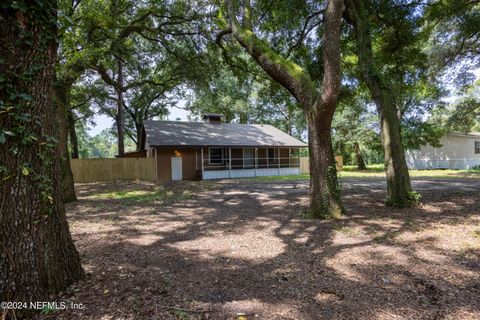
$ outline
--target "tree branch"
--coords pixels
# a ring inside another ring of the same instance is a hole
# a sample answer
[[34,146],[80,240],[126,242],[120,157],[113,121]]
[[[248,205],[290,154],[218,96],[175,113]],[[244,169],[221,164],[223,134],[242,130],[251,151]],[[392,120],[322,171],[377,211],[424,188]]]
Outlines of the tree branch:
[[286,57],[289,57],[292,51],[299,48],[302,43],[307,35],[316,27],[322,23],[322,19],[318,22],[313,24],[312,26],[308,28],[308,26],[310,22],[310,20],[323,13],[324,11],[325,10],[320,10],[316,12],[307,17],[299,37],[297,41],[288,49]]
[[[231,0],[225,0],[225,5],[230,23],[230,27],[235,38],[239,43],[271,78],[277,82],[290,92],[300,103],[305,108],[310,108],[313,104],[315,97],[317,94],[312,81],[306,71],[293,62],[286,59],[281,56],[268,46],[267,42],[258,39],[252,30],[241,26],[236,17]],[[251,20],[243,23],[244,26],[251,26]],[[251,19],[250,15],[244,15],[244,19]]]

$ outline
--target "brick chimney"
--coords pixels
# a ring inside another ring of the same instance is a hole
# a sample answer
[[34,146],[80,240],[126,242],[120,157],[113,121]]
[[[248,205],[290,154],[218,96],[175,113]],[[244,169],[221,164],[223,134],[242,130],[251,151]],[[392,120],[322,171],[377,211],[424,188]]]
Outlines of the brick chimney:
[[222,122],[222,118],[224,118],[225,117],[221,114],[213,113],[208,113],[203,115],[203,119],[206,123],[215,124],[221,124]]

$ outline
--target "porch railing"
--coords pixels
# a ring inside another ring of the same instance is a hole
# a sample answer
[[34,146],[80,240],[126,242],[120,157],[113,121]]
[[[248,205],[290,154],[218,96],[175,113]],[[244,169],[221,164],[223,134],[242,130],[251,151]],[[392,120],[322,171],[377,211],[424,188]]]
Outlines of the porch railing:
[[235,170],[258,169],[268,169],[291,168],[300,168],[300,157],[296,156],[292,156],[290,157],[280,157],[270,158],[266,157],[246,158],[240,157],[236,158],[234,157],[230,158],[226,157],[221,158],[217,158],[213,161],[210,159],[203,159],[202,167],[203,171],[223,170]]

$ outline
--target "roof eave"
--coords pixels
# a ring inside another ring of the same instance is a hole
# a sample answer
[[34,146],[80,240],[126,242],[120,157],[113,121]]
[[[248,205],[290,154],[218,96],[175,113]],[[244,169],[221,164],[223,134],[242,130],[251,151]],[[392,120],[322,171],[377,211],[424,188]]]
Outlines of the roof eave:
[[301,145],[303,146],[295,145],[228,145],[230,144],[224,145],[219,144],[211,145],[180,145],[178,144],[172,145],[150,144],[148,145],[151,147],[171,147],[182,148],[189,147],[187,148],[200,147],[221,147],[242,148],[276,148],[306,148],[309,146],[307,145]]

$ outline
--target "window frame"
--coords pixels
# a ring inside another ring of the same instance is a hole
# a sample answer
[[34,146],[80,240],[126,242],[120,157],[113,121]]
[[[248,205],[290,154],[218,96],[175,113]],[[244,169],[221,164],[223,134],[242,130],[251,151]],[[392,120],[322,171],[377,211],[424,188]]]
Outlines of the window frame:
[[[224,148],[218,147],[209,147],[208,152],[209,165],[210,164],[212,164],[216,165],[220,164],[224,164]],[[220,162],[212,162],[211,153],[211,151],[212,149],[216,149],[221,151],[221,155]]]
[[474,141],[474,154],[480,154],[480,141]]

